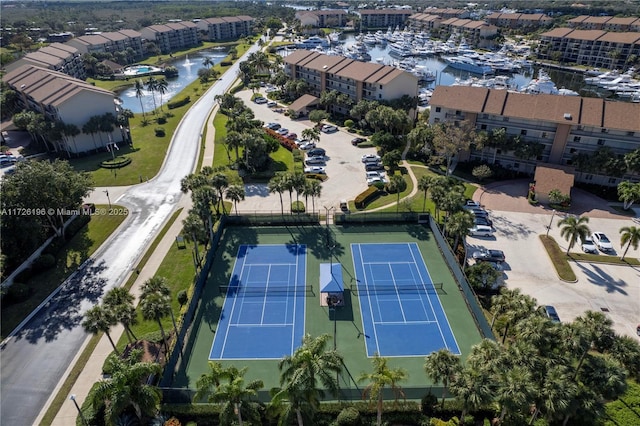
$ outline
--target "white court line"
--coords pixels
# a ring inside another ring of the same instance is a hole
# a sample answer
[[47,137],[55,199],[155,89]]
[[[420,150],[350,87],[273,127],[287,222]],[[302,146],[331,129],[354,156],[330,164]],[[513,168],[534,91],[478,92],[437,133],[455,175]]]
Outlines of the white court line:
[[417,324],[436,324],[438,323],[437,319],[436,321],[389,321],[377,322],[373,324],[386,325],[401,325],[412,324],[410,325]]
[[280,327],[291,326],[294,324],[292,323],[275,323],[271,324],[257,323],[241,323],[243,324],[238,324],[230,325],[230,327],[242,328],[247,327]]
[[[224,337],[223,344],[220,355],[220,358],[223,359],[230,327],[233,319],[233,314],[235,310],[235,306],[238,299],[234,294],[231,312],[225,333]],[[240,269],[240,275],[239,280],[242,284],[242,277],[244,273],[245,260],[248,253],[248,247],[245,246],[245,256],[242,257],[242,263]],[[234,265],[234,269],[232,271],[232,275],[237,265],[238,258],[236,256],[236,265]],[[223,307],[227,300],[227,295],[225,295],[225,301]],[[214,342],[215,344],[215,337]],[[212,347],[213,350],[213,344]]]
[[[369,307],[373,329],[376,348],[376,353],[380,353],[376,327],[375,326],[375,321],[373,317],[373,312],[371,300],[371,296],[369,292],[367,292],[367,297],[369,301]],[[368,284],[367,273],[365,265],[363,258],[361,246],[358,246],[360,258],[360,261],[362,266],[365,284],[368,291],[369,288]]]
[[391,263],[389,263],[388,266],[394,285],[396,292],[396,297],[404,322],[406,322],[406,317],[402,304],[402,300],[400,296],[396,280],[393,272],[393,268],[391,267]]

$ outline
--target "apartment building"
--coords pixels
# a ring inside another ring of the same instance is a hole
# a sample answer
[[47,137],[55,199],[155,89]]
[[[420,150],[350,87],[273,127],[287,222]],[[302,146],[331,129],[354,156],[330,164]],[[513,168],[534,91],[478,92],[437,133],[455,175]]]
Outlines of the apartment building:
[[211,41],[217,41],[235,39],[245,36],[254,34],[255,19],[249,16],[243,16],[225,17],[217,17],[204,19],[200,20],[197,24],[199,31],[204,34],[204,39]]
[[3,81],[18,94],[18,102],[21,107],[42,114],[48,119],[54,122],[60,121],[66,124],[73,124],[82,132],[75,136],[63,135],[61,141],[51,141],[56,151],[65,152],[69,155],[92,151],[104,150],[109,142],[120,142],[124,139],[121,131],[115,129],[110,132],[100,131],[94,134],[82,133],[83,126],[94,116],[99,116],[110,113],[116,116],[115,94],[110,91],[96,87],[90,84],[60,72],[31,65],[24,65],[3,75]]
[[[543,163],[565,166],[571,166],[575,155],[582,153],[589,154],[601,147],[609,147],[614,154],[622,155],[640,148],[640,104],[623,103],[594,98],[554,95],[535,95],[483,88],[455,86],[436,86],[431,101],[430,123],[468,120],[479,130],[490,133],[497,128],[504,128],[509,136],[519,136],[523,141],[540,143],[543,147],[543,153],[536,158],[526,159],[518,158],[513,151],[504,152],[499,149],[489,148],[463,153],[461,159],[481,160],[532,175],[537,165]],[[626,175],[621,178],[576,172],[576,181],[615,186],[622,180],[640,181],[640,175]]]
[[423,9],[421,13],[433,15],[437,15],[444,19],[457,18],[469,18],[471,13],[467,10],[463,9],[447,8],[443,8],[429,7]]
[[333,27],[342,27],[346,25],[347,14],[345,10],[336,9],[332,10],[324,10],[302,11],[297,11],[294,18],[298,19],[303,27],[307,26],[320,28]]
[[166,24],[154,25],[141,29],[141,34],[147,41],[154,42],[160,51],[165,54],[177,50],[197,46],[200,42],[198,36],[198,27],[195,23],[188,21],[182,21],[180,22],[171,22]]
[[78,79],[85,79],[86,75],[82,55],[79,50],[69,45],[60,43],[53,43],[48,46],[41,48],[34,52],[30,52],[20,59],[10,63],[4,67],[8,73],[25,65],[32,65],[56,71],[62,72]]
[[126,29],[118,31],[87,35],[74,38],[64,43],[75,48],[83,54],[90,53],[123,52],[132,49],[135,58],[138,59],[144,57],[142,34],[133,30]]
[[486,22],[501,28],[516,29],[526,31],[534,31],[541,27],[548,26],[553,23],[553,19],[544,14],[505,13],[496,12],[489,15],[485,18]]
[[406,24],[409,17],[413,12],[409,9],[365,9],[357,11],[361,17],[361,26],[364,28],[373,28],[404,27]]
[[[404,96],[416,97],[418,93],[418,78],[412,74],[390,66],[356,61],[340,56],[325,55],[317,52],[299,49],[284,58],[284,72],[293,79],[303,79],[310,85],[310,95],[319,96],[324,90],[335,90],[349,95],[352,100],[357,103],[361,100],[389,101]],[[348,111],[341,111],[338,107],[336,111],[345,113]]]
[[440,24],[444,19],[438,15],[435,15],[423,13],[415,13],[410,16],[407,21],[410,28],[415,31],[419,31],[430,32],[440,27]]
[[619,68],[623,69],[629,66],[629,58],[640,58],[640,32],[610,32],[602,30],[576,30],[569,28],[557,28],[541,34],[537,55],[541,59],[560,59],[560,61],[582,65],[614,69]]
[[450,18],[445,20],[440,23],[440,36],[444,38],[452,34],[456,34],[464,37],[471,46],[481,48],[490,48],[494,47],[494,40],[498,33],[498,28],[483,21],[479,21],[467,19]]
[[594,16],[582,15],[567,21],[568,27],[576,29],[591,30],[600,30],[621,32],[625,31],[640,32],[640,17],[622,17],[600,16]]

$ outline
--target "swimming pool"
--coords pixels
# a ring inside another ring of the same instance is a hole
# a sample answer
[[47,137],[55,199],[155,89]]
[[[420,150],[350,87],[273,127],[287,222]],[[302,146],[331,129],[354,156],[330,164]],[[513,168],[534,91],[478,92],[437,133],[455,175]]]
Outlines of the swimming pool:
[[136,65],[125,68],[123,72],[124,75],[135,76],[144,75],[148,74],[162,71],[162,68],[145,65]]

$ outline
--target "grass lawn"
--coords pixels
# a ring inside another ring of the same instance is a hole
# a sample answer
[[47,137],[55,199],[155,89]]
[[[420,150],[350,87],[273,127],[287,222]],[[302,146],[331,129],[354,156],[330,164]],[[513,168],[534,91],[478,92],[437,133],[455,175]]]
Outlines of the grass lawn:
[[568,261],[567,255],[562,251],[553,237],[542,235],[539,236],[553,264],[560,279],[569,282],[575,282],[577,278]]
[[[86,260],[91,256],[123,221],[127,217],[123,215],[94,215],[86,226],[82,229],[66,244],[58,255],[56,265],[53,269],[48,270],[34,276],[25,283],[32,291],[30,297],[23,302],[12,304],[3,304],[1,315],[2,322],[1,327],[2,339],[6,336],[64,281],[71,274]],[[101,205],[96,207],[107,209],[107,205]],[[113,205],[114,208],[121,207]]]
[[626,257],[622,260],[617,256],[595,254],[583,253],[577,253],[571,252],[567,257],[568,260],[579,261],[594,263],[616,264],[623,265],[636,266],[640,266],[640,260],[636,258]]

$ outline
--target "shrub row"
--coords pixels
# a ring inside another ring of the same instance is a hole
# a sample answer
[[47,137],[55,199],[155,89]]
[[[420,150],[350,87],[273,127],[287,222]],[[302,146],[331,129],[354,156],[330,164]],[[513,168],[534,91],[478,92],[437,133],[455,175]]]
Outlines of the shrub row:
[[116,169],[124,167],[128,165],[133,161],[130,157],[119,156],[114,160],[106,160],[101,162],[100,165],[101,168],[110,169]]
[[305,177],[309,179],[314,179],[319,180],[323,182],[327,180],[328,178],[329,177],[325,174],[318,174],[312,173],[308,173],[304,175],[306,176]]
[[379,190],[376,186],[371,186],[366,190],[364,191],[355,198],[354,202],[356,209],[362,209],[366,207],[366,205],[376,199],[379,195]]
[[190,96],[187,96],[183,98],[176,101],[171,102],[167,103],[168,110],[169,109],[173,109],[178,108],[187,104],[190,102]]
[[297,149],[297,147],[295,143],[291,140],[271,129],[265,127],[265,131],[271,136],[275,138],[280,144],[281,145],[290,151],[293,151]]
[[220,62],[220,66],[223,67],[231,66],[234,63],[231,61],[227,61],[225,60]]

